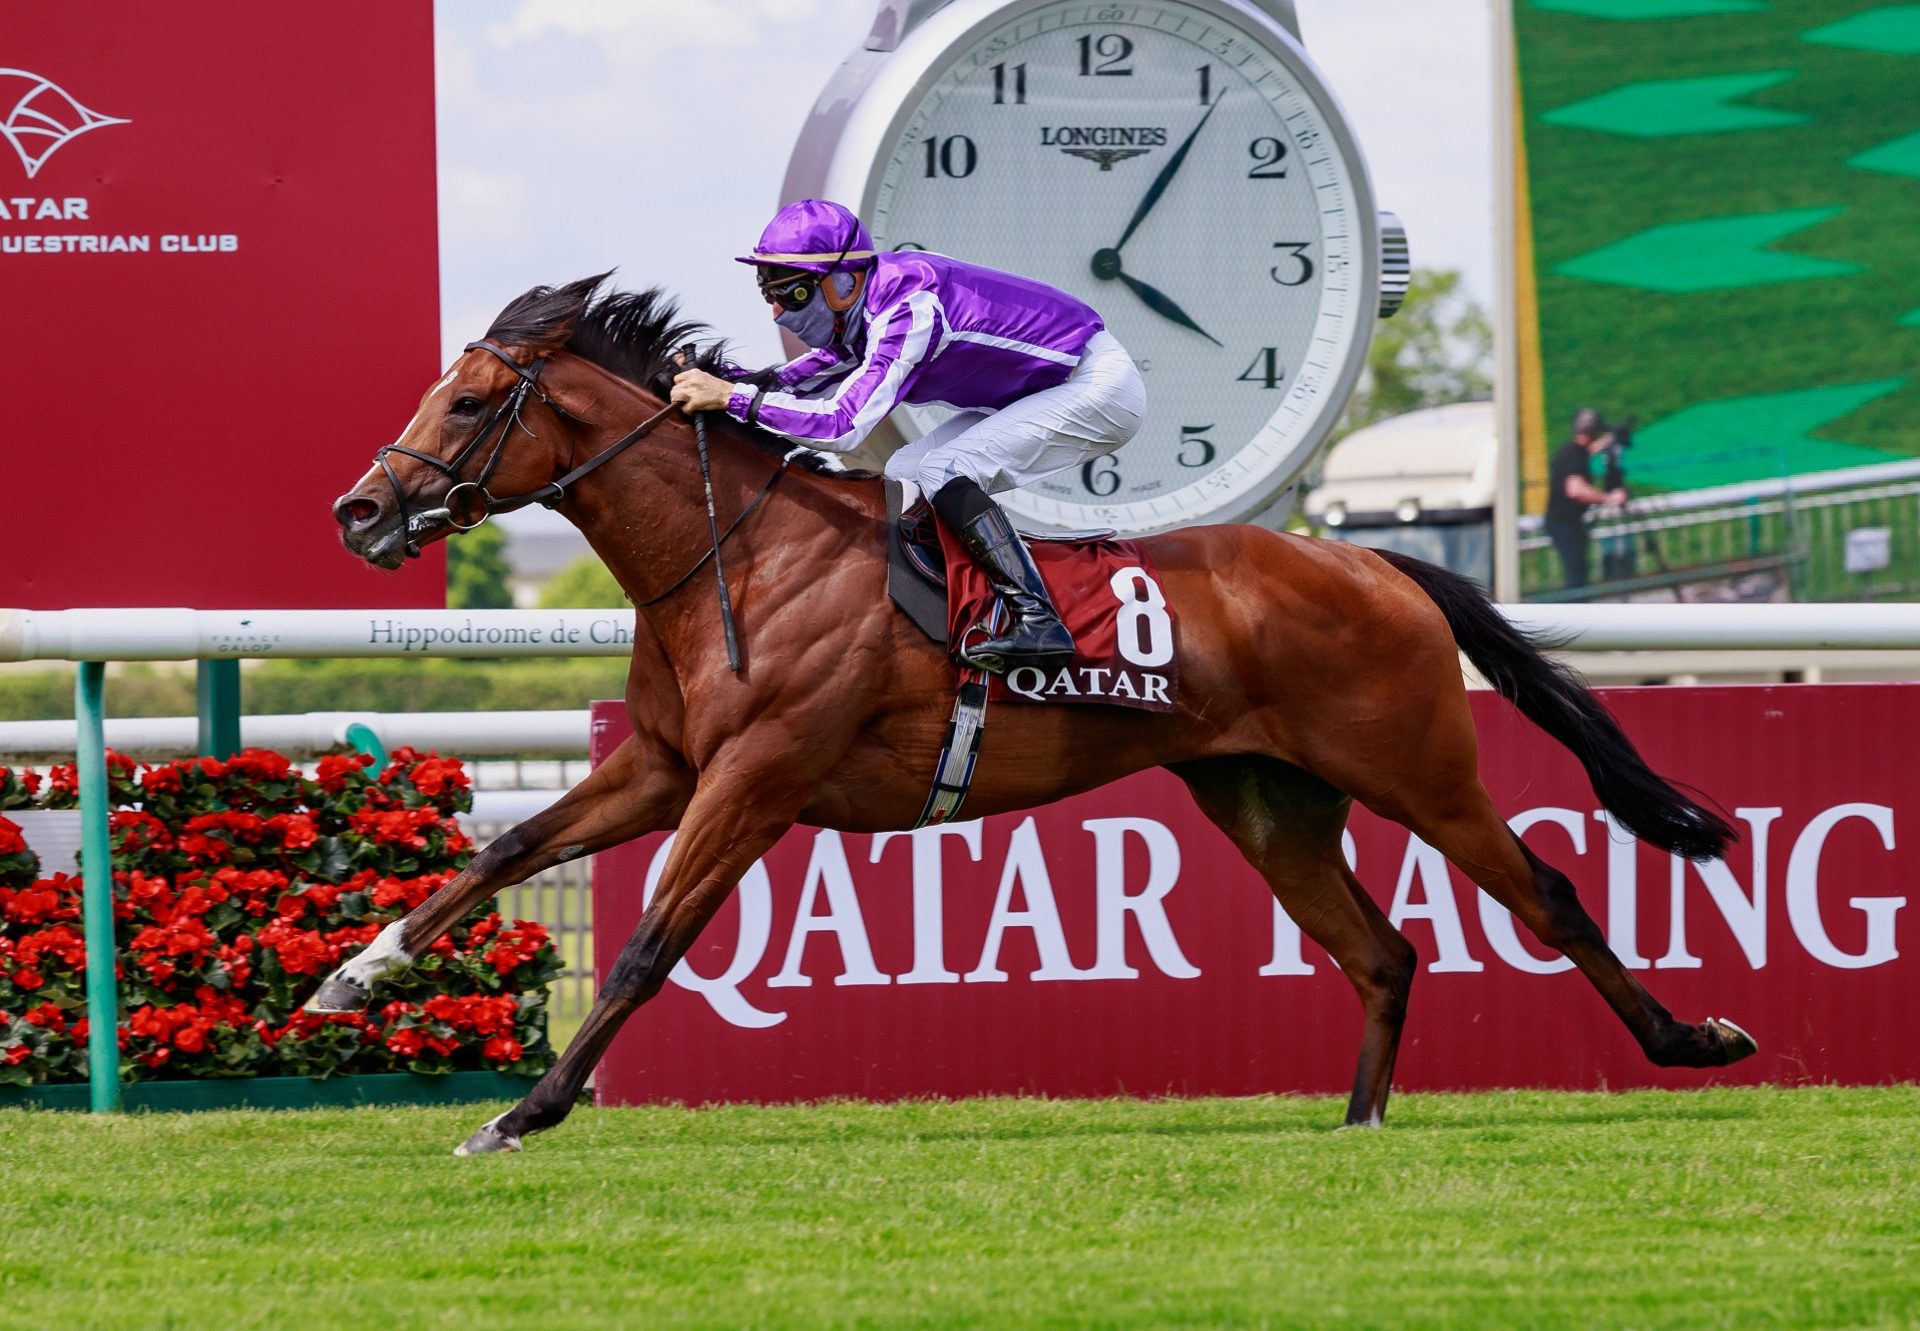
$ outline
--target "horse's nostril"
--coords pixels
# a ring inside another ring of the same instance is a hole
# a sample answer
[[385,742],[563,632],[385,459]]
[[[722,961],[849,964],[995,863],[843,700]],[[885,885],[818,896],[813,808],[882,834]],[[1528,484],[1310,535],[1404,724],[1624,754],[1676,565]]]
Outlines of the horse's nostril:
[[350,529],[364,526],[378,518],[381,506],[371,498],[348,496],[338,501],[334,507],[334,515],[341,526]]

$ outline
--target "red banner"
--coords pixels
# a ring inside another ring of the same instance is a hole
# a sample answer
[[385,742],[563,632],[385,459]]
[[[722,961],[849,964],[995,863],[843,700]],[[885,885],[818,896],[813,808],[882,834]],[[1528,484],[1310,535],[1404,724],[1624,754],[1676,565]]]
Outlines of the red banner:
[[[1349,1088],[1360,1029],[1359,1007],[1344,976],[1274,905],[1270,892],[1167,773],[1153,771],[1033,812],[880,837],[796,828],[750,873],[667,986],[616,1041],[596,1081],[603,1103],[1034,1093],[1060,1095],[1342,1092]],[[1761,1054],[1725,1072],[1663,1072],[1652,1067],[1587,982],[1405,829],[1356,811],[1349,850],[1360,877],[1421,954],[1395,1085],[1405,1088],[1696,1086],[1728,1082],[1877,1082],[1920,1077],[1920,959],[1909,889],[1920,880],[1920,784],[1912,779],[1912,738],[1920,732],[1920,685],[1611,689],[1604,696],[1657,769],[1698,786],[1733,813],[1745,836],[1725,861],[1695,866],[1627,840],[1604,820],[1576,762],[1493,695],[1475,695],[1483,775],[1498,804],[1532,847],[1569,874],[1622,960],[1681,1017],[1727,1016],[1757,1037]],[[601,977],[634,927],[666,856],[664,835],[601,854],[595,868],[595,941]],[[596,747],[604,754],[627,732],[620,704],[595,706]]]
[[0,605],[157,605],[250,608],[444,604],[443,556],[436,549],[404,576],[374,584],[340,551],[329,507],[408,421],[439,360],[432,17],[429,0],[339,0],[323,5],[264,5],[255,0],[202,0],[191,6],[79,0],[58,5],[9,5],[0,50],[0,287],[6,307],[8,555],[0,564]]

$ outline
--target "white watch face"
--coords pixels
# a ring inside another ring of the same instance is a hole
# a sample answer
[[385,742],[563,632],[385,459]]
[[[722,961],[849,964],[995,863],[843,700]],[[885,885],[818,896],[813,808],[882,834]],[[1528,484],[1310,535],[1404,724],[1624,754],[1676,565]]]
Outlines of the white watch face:
[[[1043,523],[1146,531],[1225,511],[1247,511],[1289,478],[1336,411],[1343,370],[1372,321],[1361,307],[1364,190],[1332,127],[1332,112],[1274,48],[1203,9],[1177,3],[1090,3],[1072,0],[1031,10],[947,53],[879,163],[866,215],[880,248],[922,248],[1049,282],[1092,304],[1142,369],[1149,405],[1140,433],[1119,452],[1003,497],[1010,509]],[[908,433],[920,434],[947,415],[939,408],[906,408]]]

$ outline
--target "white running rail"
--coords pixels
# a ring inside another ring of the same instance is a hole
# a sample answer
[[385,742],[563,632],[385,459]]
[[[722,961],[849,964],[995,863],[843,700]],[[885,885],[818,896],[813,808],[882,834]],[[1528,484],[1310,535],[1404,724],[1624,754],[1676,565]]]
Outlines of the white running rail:
[[[200,611],[183,609],[78,609],[54,611],[0,610],[0,662],[36,660],[102,661],[270,658],[573,656],[626,656],[631,646],[635,614],[631,610],[493,611]],[[1567,648],[1585,651],[1648,650],[1739,650],[1920,649],[1920,604],[1787,604],[1518,605],[1502,607],[1518,626],[1564,641]]]

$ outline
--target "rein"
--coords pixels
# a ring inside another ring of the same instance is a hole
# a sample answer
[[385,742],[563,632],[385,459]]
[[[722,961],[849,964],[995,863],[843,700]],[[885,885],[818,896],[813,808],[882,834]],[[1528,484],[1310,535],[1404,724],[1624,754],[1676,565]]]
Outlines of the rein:
[[636,608],[647,608],[665,601],[688,584],[709,562],[717,557],[719,547],[725,544],[768,495],[786,472],[790,463],[790,457],[783,457],[773,473],[735,519],[718,536],[713,547],[706,552],[679,578],[663,592],[649,599],[635,603]]

